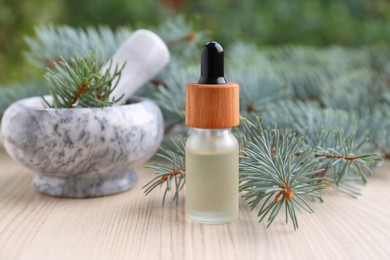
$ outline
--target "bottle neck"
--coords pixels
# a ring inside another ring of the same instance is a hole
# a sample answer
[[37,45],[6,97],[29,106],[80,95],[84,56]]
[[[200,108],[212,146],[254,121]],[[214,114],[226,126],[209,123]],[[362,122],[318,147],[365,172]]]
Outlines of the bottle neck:
[[230,135],[231,133],[231,128],[212,129],[206,129],[196,128],[192,128],[192,130],[191,134],[203,136],[219,136]]

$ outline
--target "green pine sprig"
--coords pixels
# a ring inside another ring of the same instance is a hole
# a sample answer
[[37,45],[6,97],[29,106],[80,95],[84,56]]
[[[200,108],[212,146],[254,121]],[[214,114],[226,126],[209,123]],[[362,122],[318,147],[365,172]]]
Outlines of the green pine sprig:
[[244,135],[249,137],[245,144],[241,153],[240,168],[240,189],[242,196],[247,202],[251,210],[260,205],[257,216],[260,222],[268,216],[267,221],[267,227],[270,226],[284,205],[286,223],[291,219],[294,229],[298,228],[298,222],[296,212],[298,207],[310,213],[314,213],[306,200],[307,197],[314,197],[321,198],[320,190],[326,188],[325,178],[317,174],[321,172],[320,165],[315,157],[314,152],[309,146],[302,149],[304,138],[298,136],[296,132],[292,130],[279,131],[276,127],[266,132],[263,128],[258,120],[256,125],[246,119],[242,123],[244,130]]
[[153,162],[144,166],[147,168],[154,169],[156,172],[156,177],[154,178],[143,187],[144,189],[145,195],[147,195],[157,187],[162,187],[163,184],[165,184],[165,189],[162,201],[162,206],[164,206],[167,193],[172,190],[173,186],[175,190],[173,198],[176,202],[176,205],[178,205],[180,193],[180,190],[184,187],[185,183],[185,145],[186,139],[182,137],[179,137],[178,140],[172,139],[173,146],[175,147],[175,151],[162,148],[160,148],[160,152],[156,154],[159,158],[165,161],[166,163]]
[[319,159],[321,164],[324,166],[323,175],[326,176],[329,181],[342,189],[343,184],[350,181],[359,182],[359,181],[363,184],[367,183],[367,177],[373,175],[370,167],[383,160],[383,157],[376,153],[363,151],[364,146],[368,144],[368,138],[363,138],[359,140],[355,140],[355,134],[345,135],[340,131],[321,131],[317,138],[312,144],[315,153],[315,157]]
[[53,99],[51,103],[43,97],[44,102],[48,107],[55,108],[97,107],[103,107],[110,106],[119,101],[124,96],[116,97],[111,97],[112,93],[119,81],[125,64],[120,67],[116,63],[114,72],[111,76],[110,70],[113,65],[111,60],[108,68],[103,72],[101,72],[101,66],[98,64],[96,52],[93,55],[89,53],[83,57],[77,55],[76,57],[66,61],[62,56],[55,64],[53,68],[48,68],[45,77],[49,86],[49,91]]
[[44,25],[33,28],[35,33],[34,37],[26,36],[25,41],[29,48],[24,54],[30,63],[40,68],[53,67],[55,62],[59,61],[61,57],[68,60],[78,55],[84,56],[93,50],[99,50],[98,63],[101,65],[108,61],[123,42],[133,31],[129,26],[120,26],[114,30],[107,26],[90,27],[82,28],[77,28],[65,25]]

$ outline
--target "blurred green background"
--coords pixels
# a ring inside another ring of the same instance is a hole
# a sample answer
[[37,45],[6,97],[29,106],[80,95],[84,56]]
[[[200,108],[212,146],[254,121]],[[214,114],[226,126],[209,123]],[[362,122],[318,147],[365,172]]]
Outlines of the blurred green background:
[[156,25],[169,16],[177,14],[184,14],[186,18],[195,22],[198,29],[208,31],[211,38],[227,44],[237,41],[247,40],[262,45],[275,45],[298,44],[321,46],[337,45],[355,46],[370,45],[380,43],[388,43],[390,39],[390,1],[386,0],[232,0],[126,0],[96,0],[92,1],[80,0],[0,0],[0,84],[7,82],[19,80],[35,73],[34,68],[28,65],[23,56],[23,52],[26,48],[23,38],[27,35],[32,35],[34,26],[50,23],[67,24],[77,27],[81,26],[106,24],[112,27],[129,24],[135,27],[150,26]]

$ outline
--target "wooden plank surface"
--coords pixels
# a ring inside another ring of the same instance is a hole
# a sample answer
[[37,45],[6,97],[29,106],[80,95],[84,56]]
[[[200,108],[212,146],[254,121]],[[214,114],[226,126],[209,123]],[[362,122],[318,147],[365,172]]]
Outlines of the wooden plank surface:
[[31,184],[32,174],[11,160],[4,152],[0,152],[0,259],[390,259],[390,162],[376,169],[374,176],[369,178],[369,184],[362,189],[362,195],[357,200],[332,190],[326,191],[325,202],[312,204],[316,214],[299,213],[299,231],[294,231],[291,225],[284,224],[283,217],[278,218],[270,228],[266,229],[264,224],[256,223],[256,214],[249,211],[245,203],[241,202],[239,219],[232,224],[212,226],[191,223],[185,220],[182,199],[178,208],[172,203],[161,209],[161,191],[153,192],[151,196],[144,197],[141,187],[153,176],[151,171],[142,168],[138,169],[139,184],[131,191],[108,197],[92,199],[62,199],[45,196],[35,192]]

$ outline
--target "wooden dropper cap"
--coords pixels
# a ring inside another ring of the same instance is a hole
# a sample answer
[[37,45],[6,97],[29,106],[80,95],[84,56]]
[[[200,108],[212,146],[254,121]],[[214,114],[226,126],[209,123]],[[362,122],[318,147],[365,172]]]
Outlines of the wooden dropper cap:
[[202,50],[201,59],[201,76],[198,83],[186,83],[186,125],[191,127],[211,129],[220,128],[231,128],[239,125],[239,86],[237,83],[227,82],[224,77],[224,54],[222,46],[218,43],[213,41],[206,44]]

